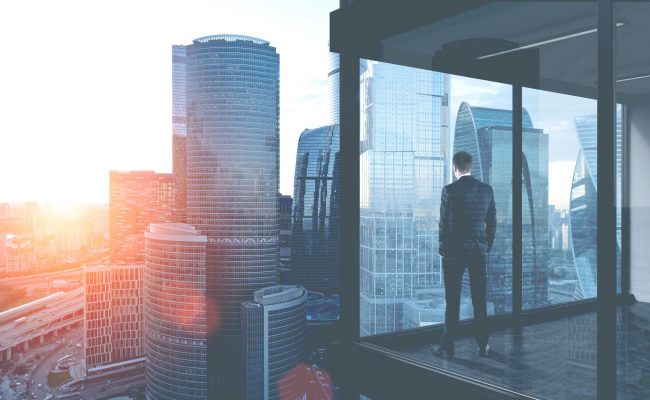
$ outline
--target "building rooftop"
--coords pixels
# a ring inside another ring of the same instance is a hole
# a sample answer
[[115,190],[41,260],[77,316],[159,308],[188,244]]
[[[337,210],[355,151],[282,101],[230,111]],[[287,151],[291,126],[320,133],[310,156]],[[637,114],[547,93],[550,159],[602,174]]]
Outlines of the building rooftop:
[[198,38],[193,40],[193,43],[206,43],[210,41],[214,41],[221,40],[233,42],[236,41],[246,41],[251,42],[257,44],[268,45],[270,42],[257,38],[243,35],[229,34],[219,34],[217,35],[212,35]]

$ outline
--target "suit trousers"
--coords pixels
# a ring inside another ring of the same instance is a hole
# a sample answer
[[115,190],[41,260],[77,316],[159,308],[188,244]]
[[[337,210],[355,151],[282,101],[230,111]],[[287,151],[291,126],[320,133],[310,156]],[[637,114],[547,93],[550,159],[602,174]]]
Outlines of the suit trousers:
[[444,330],[443,347],[453,347],[453,342],[457,333],[459,318],[462,278],[466,267],[469,272],[471,295],[476,326],[476,341],[479,347],[484,348],[488,342],[487,316],[486,295],[486,256],[480,255],[469,255],[461,257],[443,257],[443,266],[446,304]]

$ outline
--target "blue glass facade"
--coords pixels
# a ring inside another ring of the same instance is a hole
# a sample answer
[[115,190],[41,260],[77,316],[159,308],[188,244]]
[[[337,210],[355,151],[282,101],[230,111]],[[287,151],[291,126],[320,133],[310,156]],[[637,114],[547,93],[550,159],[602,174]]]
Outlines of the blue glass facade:
[[198,400],[207,398],[207,334],[205,288],[205,247],[207,238],[198,234],[193,227],[183,224],[151,224],[149,231],[145,233],[144,303],[146,374],[147,398],[153,400]]
[[279,54],[265,40],[235,35],[217,35],[197,39],[186,47],[187,99],[187,220],[209,239],[206,246],[206,287],[208,318],[208,388],[216,394],[230,386],[239,386],[241,351],[241,303],[250,299],[255,290],[275,284],[279,250],[278,190],[279,186]]
[[448,105],[449,77],[445,74],[388,64],[368,61],[361,74],[360,179],[360,230],[361,336],[404,330],[403,307],[405,302],[416,299],[419,292],[441,285],[440,265],[437,234],[440,194],[446,181],[445,161],[448,157]]
[[[474,157],[472,175],[493,187],[497,212],[497,230],[493,248],[488,257],[487,272],[487,300],[494,308],[495,313],[503,313],[512,311],[512,111],[474,107],[465,102],[460,105],[456,123],[453,153],[466,150]],[[522,287],[523,291],[522,304],[525,309],[548,304],[548,277],[547,273],[548,245],[548,136],[538,129],[534,129],[528,112],[523,109],[522,232]],[[466,275],[463,284],[463,294],[469,295],[469,283]]]
[[[576,287],[574,299],[596,298],[597,292],[597,174],[597,115],[575,117],[574,123],[581,148],[576,164],[571,188],[570,211],[570,226],[573,252],[578,280]],[[616,200],[617,204],[616,217],[616,231],[618,247],[617,252],[617,292],[621,291],[621,257],[622,221],[621,209],[622,191],[622,122],[619,108],[617,120],[616,175]]]
[[301,363],[305,360],[306,328],[306,313],[307,291],[301,286],[285,286],[266,287],[255,292],[253,301],[244,302],[241,306],[242,320],[242,351],[245,376],[245,399],[250,400],[277,400],[306,398],[306,381]]
[[291,272],[295,281],[309,290],[322,291],[337,291],[340,285],[340,163],[339,158],[340,138],[339,125],[333,125],[305,131],[300,136],[297,152],[294,185],[294,200],[292,216]]

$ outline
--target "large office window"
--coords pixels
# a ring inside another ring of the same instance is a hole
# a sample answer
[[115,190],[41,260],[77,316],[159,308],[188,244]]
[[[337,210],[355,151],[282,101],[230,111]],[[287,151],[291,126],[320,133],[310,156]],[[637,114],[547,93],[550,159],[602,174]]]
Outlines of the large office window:
[[[512,119],[510,86],[386,63],[363,60],[360,77],[360,282],[361,336],[395,332],[444,322],[445,297],[440,256],[438,252],[438,227],[440,216],[440,199],[443,186],[453,182],[452,157],[455,152],[465,150],[474,156],[473,176],[494,187],[497,206],[498,229],[494,249],[488,258],[487,293],[489,314],[506,313],[512,311]],[[462,283],[461,320],[474,317],[467,273]]]

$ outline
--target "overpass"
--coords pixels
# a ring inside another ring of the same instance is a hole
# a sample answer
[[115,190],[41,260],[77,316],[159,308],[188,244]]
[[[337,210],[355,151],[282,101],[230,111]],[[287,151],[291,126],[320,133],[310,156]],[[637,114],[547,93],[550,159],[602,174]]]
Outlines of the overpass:
[[0,324],[0,362],[10,360],[14,351],[27,350],[31,344],[42,344],[49,337],[56,337],[63,328],[69,330],[73,327],[83,327],[84,313],[84,287],[80,287],[67,293],[63,296],[58,297],[42,309],[28,316],[13,321]]

